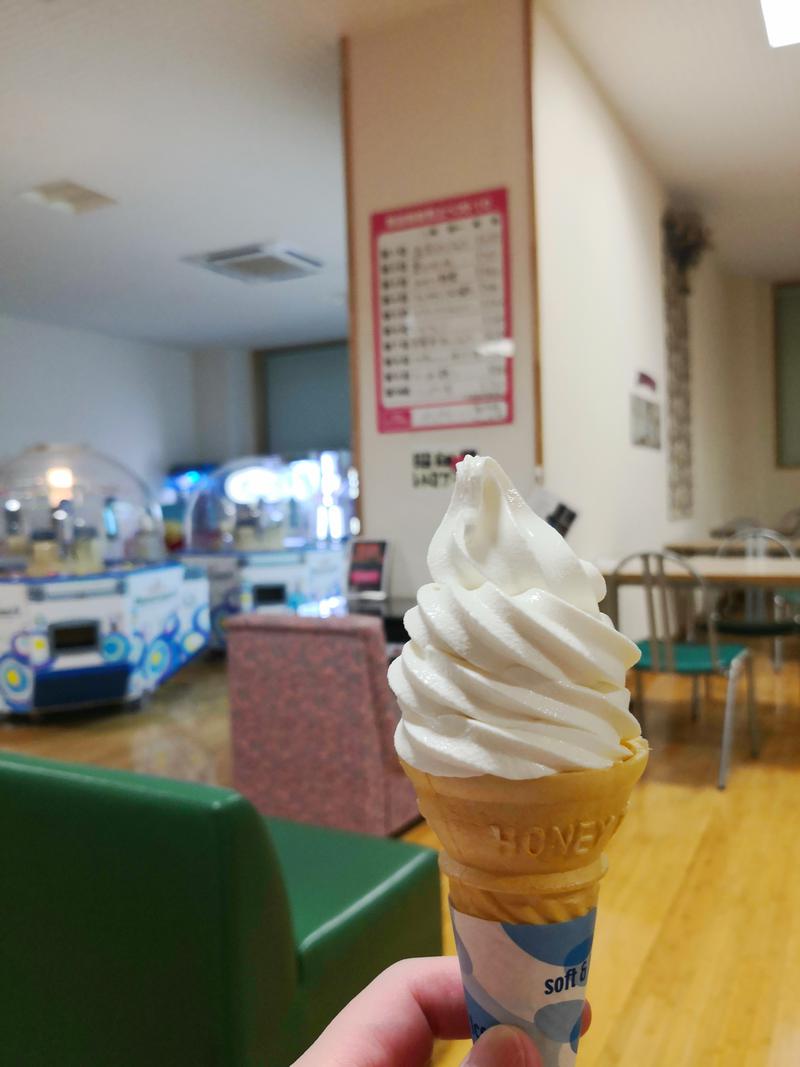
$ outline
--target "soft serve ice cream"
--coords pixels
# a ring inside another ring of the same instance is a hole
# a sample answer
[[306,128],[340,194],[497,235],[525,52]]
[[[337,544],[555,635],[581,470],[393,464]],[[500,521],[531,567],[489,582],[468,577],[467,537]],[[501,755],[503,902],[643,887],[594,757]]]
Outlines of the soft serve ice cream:
[[600,881],[607,867],[605,848],[623,820],[631,792],[647,764],[648,748],[630,711],[624,676],[640,653],[598,609],[606,589],[596,568],[578,559],[557,532],[528,507],[492,458],[469,458],[459,463],[452,502],[431,543],[427,559],[433,581],[419,589],[417,606],[405,616],[410,641],[390,668],[389,679],[402,711],[395,743],[423,814],[441,842],[440,866],[448,881],[452,920],[473,1039],[495,1024],[511,1024],[524,1030],[536,1044],[544,1067],[572,1067],[577,1053]]
[[630,712],[625,677],[640,655],[636,646],[619,632],[597,606],[605,594],[604,580],[594,566],[578,559],[560,535],[528,507],[498,464],[489,457],[466,457],[458,466],[454,493],[448,510],[431,543],[427,559],[432,581],[419,589],[416,606],[404,618],[410,640],[388,673],[402,713],[394,743],[403,762],[427,774],[463,778],[487,774],[511,780],[534,779],[566,771],[605,769],[632,754],[629,743],[641,735],[638,722]]

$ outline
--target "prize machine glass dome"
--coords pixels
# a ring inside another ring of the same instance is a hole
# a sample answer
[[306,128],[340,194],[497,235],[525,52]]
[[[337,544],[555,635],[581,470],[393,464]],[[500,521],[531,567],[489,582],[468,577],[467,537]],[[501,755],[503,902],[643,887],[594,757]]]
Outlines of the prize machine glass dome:
[[208,476],[189,501],[186,516],[184,561],[201,564],[209,576],[211,611],[211,644],[221,648],[224,644],[224,618],[243,611],[267,612],[295,610],[304,605],[344,600],[348,554],[347,542],[354,528],[354,500],[358,493],[358,482],[347,452],[324,452],[289,461],[277,456],[244,457],[223,465]]
[[208,584],[204,572],[165,559],[161,513],[145,484],[121,464],[84,446],[38,446],[31,447],[0,468],[0,711],[35,712],[132,702],[148,694],[206,645],[209,631]]

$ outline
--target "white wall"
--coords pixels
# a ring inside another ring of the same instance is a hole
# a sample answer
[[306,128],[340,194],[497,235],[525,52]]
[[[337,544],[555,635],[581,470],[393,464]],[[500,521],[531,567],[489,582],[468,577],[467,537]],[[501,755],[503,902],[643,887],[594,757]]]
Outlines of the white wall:
[[[800,502],[800,472],[779,472],[774,467],[773,379],[768,288],[762,282],[728,275],[709,252],[692,275],[689,305],[694,493],[694,514],[676,523],[667,519],[666,378],[660,227],[666,195],[659,179],[546,14],[536,12],[533,76],[535,166],[546,483],[581,512],[569,540],[587,558],[616,558],[636,550],[708,534],[710,529],[736,514],[755,514],[770,521]],[[656,377],[662,409],[662,450],[656,451],[630,445],[630,390],[639,369]],[[623,598],[621,623],[634,636],[642,636],[644,620],[637,592]]]
[[776,460],[775,370],[773,352],[772,294],[768,283],[739,278],[732,313],[737,342],[733,375],[733,405],[737,429],[731,440],[734,460],[733,485],[733,509],[738,514],[751,514],[767,525],[774,525],[788,510],[800,507],[800,468],[778,468]]
[[693,454],[695,489],[695,525],[702,536],[739,512],[739,497],[742,491],[752,499],[743,509],[752,514],[754,487],[741,480],[737,452],[744,430],[740,400],[744,398],[739,369],[743,356],[750,352],[749,339],[755,324],[752,318],[753,307],[748,298],[758,283],[728,274],[718,265],[713,252],[708,252],[691,277],[691,294],[689,300],[689,321],[693,416]]
[[8,458],[26,446],[39,442],[83,442],[119,459],[156,487],[168,465],[193,458],[195,449],[191,357],[187,353],[170,348],[137,343],[0,315],[0,459]]
[[[424,554],[430,534],[446,504],[447,491],[410,490],[410,455],[415,448],[455,449],[470,445],[497,456],[525,494],[534,487],[531,353],[534,345],[531,319],[533,284],[528,268],[526,199],[530,194],[526,165],[525,110],[517,79],[526,72],[519,45],[524,36],[520,6],[474,1],[357,37],[351,43],[351,126],[357,313],[354,330],[359,360],[365,530],[371,536],[388,536],[398,548],[392,589],[405,595],[425,579]],[[543,391],[545,483],[581,512],[569,540],[586,558],[606,558],[702,534],[732,514],[741,480],[732,440],[740,430],[741,406],[737,400],[737,367],[761,329],[757,283],[727,276],[710,254],[693,277],[690,310],[692,365],[695,508],[691,519],[671,523],[667,517],[666,378],[660,220],[668,199],[661,181],[546,14],[534,12],[533,86],[536,222]],[[424,198],[506,183],[519,213],[512,225],[518,408],[513,427],[420,434],[380,435],[376,432],[370,298],[368,226],[370,212]],[[655,451],[630,444],[630,395],[639,370],[656,378],[662,411],[662,450]]]
[[223,462],[236,457],[253,453],[255,449],[255,426],[251,352],[244,350],[215,348],[193,352],[193,382],[194,426],[196,457],[199,462]]
[[[356,35],[350,42],[351,166],[350,183],[357,318],[350,326],[359,366],[360,429],[364,531],[367,536],[389,538],[395,548],[391,588],[395,593],[412,595],[428,577],[425,559],[428,542],[447,505],[450,489],[412,489],[412,452],[433,449],[450,453],[473,447],[496,456],[524,493],[534,486],[533,358],[530,160],[528,150],[527,48],[524,1],[464,0],[460,4],[398,22],[380,30]],[[377,433],[371,314],[369,222],[371,213],[421,201],[498,187],[509,188],[513,317],[516,351],[514,376],[515,414],[511,425],[470,429],[382,434]]]
[[[661,547],[668,540],[701,535],[731,514],[738,477],[731,443],[737,437],[743,391],[736,370],[741,350],[752,351],[750,337],[755,327],[754,282],[727,276],[709,253],[691,277],[692,293],[689,305],[695,505],[692,518],[672,523],[667,519],[666,378],[660,223],[666,199],[662,183],[545,13],[535,14],[533,81],[537,223],[546,482],[580,510],[570,541],[586,557],[614,557],[646,547]],[[657,451],[630,444],[630,392],[639,369],[656,378],[662,407],[662,449]]]
[[666,530],[666,453],[629,444],[629,396],[638,370],[646,371],[659,382],[662,405],[665,394],[665,360],[659,226],[665,200],[661,185],[547,17],[537,11],[534,26],[533,90],[541,351],[543,385],[545,482],[578,509],[580,515],[570,539],[577,551],[586,557],[615,556],[630,550],[662,544]]

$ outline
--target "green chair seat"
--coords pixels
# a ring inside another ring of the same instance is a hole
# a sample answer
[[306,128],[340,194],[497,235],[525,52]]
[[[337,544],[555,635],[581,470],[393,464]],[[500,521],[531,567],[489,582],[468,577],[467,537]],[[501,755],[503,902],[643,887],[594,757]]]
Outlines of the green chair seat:
[[283,1031],[290,1063],[340,1009],[385,967],[402,958],[440,952],[440,906],[435,852],[401,842],[269,818],[266,821],[290,899],[301,992],[291,1008]]
[[717,624],[717,631],[722,634],[758,637],[772,637],[789,636],[797,631],[797,624],[792,619],[778,620],[750,621],[742,619],[718,619]]
[[347,1001],[388,964],[411,954],[437,954],[442,949],[436,852],[394,841],[262,819],[248,801],[232,790],[0,753],[0,907],[5,918],[0,940],[2,1064],[25,1067],[289,1067]]
[[[431,882],[430,870],[437,860],[433,852],[400,842],[268,818],[266,822],[276,851],[291,905],[292,921],[301,977],[317,979],[330,965],[344,959],[343,952],[374,923],[385,919],[401,888],[416,897],[421,893],[420,905],[429,902]],[[415,932],[409,927],[400,932],[405,944]],[[438,906],[437,896],[432,911],[435,919]],[[310,877],[310,872],[321,872],[320,877]],[[430,948],[430,938],[423,935],[426,945]]]
[[[674,642],[673,646],[675,661],[675,673],[684,674],[705,674],[714,673],[716,669],[709,645]],[[721,642],[718,646],[718,662],[724,670],[728,670],[736,657],[747,650],[745,645]],[[642,656],[634,669],[646,672],[654,669],[651,642],[647,640],[637,642]],[[666,670],[663,652],[660,658],[660,670]]]
[[[632,554],[617,564],[611,579],[611,588],[614,595],[610,615],[615,615],[618,578],[631,565],[635,565],[643,584],[649,631],[648,639],[637,642],[641,655],[634,674],[636,686],[635,707],[637,715],[644,728],[644,672],[678,673],[692,678],[692,719],[698,718],[700,713],[699,677],[724,672],[727,684],[721,741],[718,786],[725,789],[730,762],[735,720],[737,686],[743,671],[747,679],[748,709],[752,754],[758,755],[760,740],[754,690],[753,660],[746,645],[717,641],[715,599],[690,560],[671,552],[646,551]],[[705,643],[673,642],[672,637],[674,621],[688,618],[687,612],[695,613],[699,609],[709,638]],[[664,653],[668,649],[672,650],[671,662],[668,667]]]

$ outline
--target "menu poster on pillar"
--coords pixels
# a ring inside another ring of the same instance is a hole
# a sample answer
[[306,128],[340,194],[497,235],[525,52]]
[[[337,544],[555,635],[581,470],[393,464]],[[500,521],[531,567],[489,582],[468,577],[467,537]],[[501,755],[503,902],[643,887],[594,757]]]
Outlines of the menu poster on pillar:
[[374,342],[379,433],[386,433],[510,423],[513,417],[512,335],[507,190],[500,188],[374,214],[371,220]]

